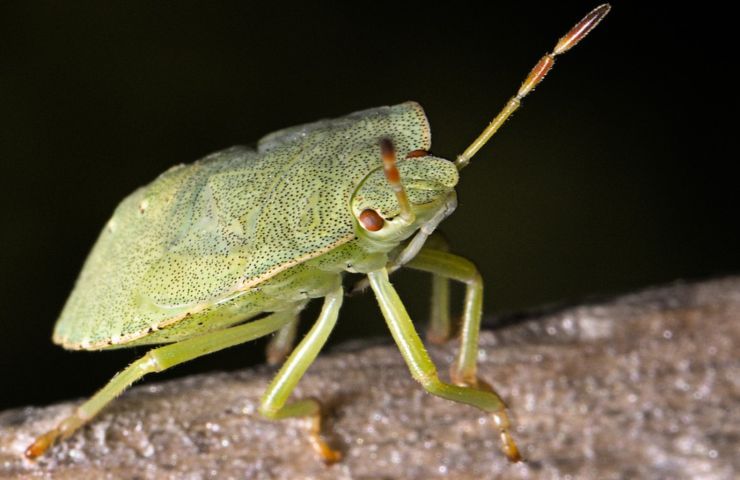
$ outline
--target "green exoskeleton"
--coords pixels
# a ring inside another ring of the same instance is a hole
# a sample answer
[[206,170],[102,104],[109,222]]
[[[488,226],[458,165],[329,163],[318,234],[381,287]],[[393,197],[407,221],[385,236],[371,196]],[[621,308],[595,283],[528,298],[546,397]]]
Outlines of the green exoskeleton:
[[[276,333],[268,350],[271,361],[285,361],[261,400],[259,411],[268,418],[309,417],[314,421],[309,437],[316,451],[325,462],[337,461],[341,455],[321,438],[321,406],[314,398],[288,401],[293,389],[322,348],[336,322],[344,295],[342,280],[344,272],[364,273],[411,374],[429,393],[490,412],[508,459],[520,460],[503,400],[477,376],[476,357],[482,306],[483,281],[471,261],[424,244],[441,221],[455,210],[458,173],[518,107],[522,99],[547,75],[556,56],[568,50],[589,33],[610,10],[605,4],[588,14],[538,62],[516,93],[480,136],[453,162],[430,155],[430,127],[421,106],[412,102],[362,111],[340,118],[285,129],[262,138],[256,149],[234,147],[211,155],[192,164],[176,166],[123,200],[103,229],[55,326],[53,341],[70,350],[99,350],[162,343],[126,368],[57,427],[38,437],[25,453],[33,459],[46,451],[57,440],[70,436],[137,379],[212,352]],[[435,284],[430,339],[445,340],[450,334],[447,281],[454,280],[466,284],[459,353],[451,372],[452,383],[442,382],[387,274],[403,266],[431,273]],[[324,298],[320,317],[291,353],[298,313],[313,298]]]

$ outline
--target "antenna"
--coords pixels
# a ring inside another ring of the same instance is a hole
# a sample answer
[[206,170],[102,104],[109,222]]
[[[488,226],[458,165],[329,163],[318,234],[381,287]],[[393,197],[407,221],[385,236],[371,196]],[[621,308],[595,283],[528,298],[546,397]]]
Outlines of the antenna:
[[528,95],[545,77],[554,65],[555,57],[568,51],[590,33],[607,14],[612,7],[608,4],[602,4],[590,12],[563,37],[558,42],[552,52],[544,55],[534,67],[521,85],[516,95],[512,97],[486,128],[455,161],[458,170],[462,169],[468,164],[470,160],[488,141],[514,112],[520,107],[522,99]]

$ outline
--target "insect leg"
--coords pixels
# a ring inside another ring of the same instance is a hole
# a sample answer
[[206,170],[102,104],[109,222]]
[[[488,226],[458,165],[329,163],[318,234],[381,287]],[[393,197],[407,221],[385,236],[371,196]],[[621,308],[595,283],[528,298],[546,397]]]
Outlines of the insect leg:
[[452,382],[459,385],[477,386],[479,382],[477,378],[477,364],[478,342],[482,312],[483,290],[483,280],[474,264],[463,257],[443,251],[429,248],[424,248],[406,265],[411,268],[432,273],[435,278],[441,277],[458,281],[466,284],[466,289],[462,325],[460,333],[460,349],[456,361],[451,370]]
[[[453,333],[452,324],[450,317],[450,296],[449,277],[432,271],[432,279],[430,305],[430,318],[425,337],[430,342],[436,344],[442,344],[451,338]],[[443,234],[436,230],[427,240],[421,250],[430,248],[447,252],[449,249],[449,243]]]
[[452,335],[452,329],[450,317],[450,288],[448,278],[433,272],[432,281],[430,305],[430,319],[426,334],[427,340],[435,344],[441,344],[447,341]]
[[[452,336],[452,328],[450,320],[449,307],[450,294],[449,289],[449,281],[447,277],[433,273],[432,278],[432,287],[430,307],[430,321],[426,336],[429,341],[436,344],[442,344]],[[386,267],[390,275],[409,262],[414,258],[422,248],[429,247],[444,251],[449,249],[448,242],[442,233],[434,230],[439,222],[437,219],[433,219],[430,223],[424,226],[400,252],[397,257],[393,258]],[[350,295],[361,291],[369,286],[369,278],[364,276],[361,280],[357,281],[351,291]],[[424,231],[426,226],[430,226],[431,234]],[[439,220],[445,218],[440,215]]]
[[76,409],[72,415],[61,421],[56,428],[38,437],[26,451],[26,457],[35,458],[41,455],[58,440],[67,438],[96,415],[104,407],[133,383],[148,373],[159,372],[176,365],[206,354],[214,352],[264,336],[277,330],[291,320],[292,316],[281,312],[234,327],[208,333],[168,345],[153,349],[112,378],[105,386],[86,402]]
[[270,340],[266,348],[266,356],[268,364],[273,365],[281,364],[290,352],[294,344],[296,334],[299,321],[299,313],[297,310],[291,320],[277,331],[275,335]]
[[328,294],[325,298],[322,310],[317,321],[291,354],[271,383],[262,398],[259,410],[262,415],[268,418],[277,420],[292,417],[311,417],[313,421],[310,437],[313,447],[323,460],[327,463],[333,463],[341,459],[341,453],[331,448],[321,437],[321,405],[316,399],[303,399],[286,404],[293,390],[307,369],[314,360],[325,343],[336,322],[343,298],[343,290],[340,284],[335,290]]
[[510,425],[504,402],[495,392],[448,384],[441,381],[438,377],[436,367],[427,353],[400,298],[388,279],[387,269],[383,269],[367,273],[370,283],[391,332],[412,375],[428,392],[446,399],[471,405],[492,414],[494,422],[499,431],[503,450],[509,460],[515,462],[521,459],[518,449],[509,431]]

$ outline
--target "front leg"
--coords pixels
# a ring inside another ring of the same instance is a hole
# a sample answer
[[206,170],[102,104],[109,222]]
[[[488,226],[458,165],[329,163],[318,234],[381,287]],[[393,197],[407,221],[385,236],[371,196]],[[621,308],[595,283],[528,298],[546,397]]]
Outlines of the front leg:
[[[456,361],[451,370],[452,382],[458,385],[476,386],[480,385],[487,386],[477,378],[477,358],[480,326],[482,314],[483,288],[483,280],[476,267],[472,262],[464,258],[445,251],[425,247],[406,265],[410,268],[432,273],[435,286],[451,279],[464,283],[466,287],[462,324],[460,332],[460,347]],[[438,286],[432,293],[433,297],[440,295],[442,298],[432,298],[433,311],[445,308],[449,293],[445,290],[440,290]],[[432,322],[432,332],[436,323]]]
[[517,462],[521,460],[518,449],[509,431],[510,425],[504,402],[494,391],[479,390],[469,387],[451,385],[440,381],[434,364],[428,355],[397,293],[389,281],[387,270],[383,269],[368,273],[370,283],[387,323],[403,357],[413,377],[430,393],[454,401],[471,405],[492,414],[494,422],[499,431],[503,450],[510,461]]

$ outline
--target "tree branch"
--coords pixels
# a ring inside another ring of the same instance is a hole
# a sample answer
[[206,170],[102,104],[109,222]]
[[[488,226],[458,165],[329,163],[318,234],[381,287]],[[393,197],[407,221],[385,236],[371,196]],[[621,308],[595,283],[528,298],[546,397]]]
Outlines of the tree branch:
[[[551,478],[569,475],[579,478],[733,478],[740,470],[738,457],[740,376],[740,276],[691,284],[678,284],[560,310],[527,315],[517,324],[481,333],[480,375],[493,384],[510,405],[515,425],[514,433],[527,462],[509,465],[499,450],[497,435],[489,418],[478,410],[429,396],[411,378],[394,344],[357,341],[320,356],[299,386],[295,395],[320,397],[331,407],[326,428],[346,459],[328,468],[318,461],[308,444],[305,420],[271,422],[261,419],[255,408],[273,370],[263,367],[232,373],[216,373],[131,389],[89,425],[34,463],[21,455],[34,436],[48,429],[72,410],[74,402],[42,408],[23,408],[0,413],[0,477],[35,476],[58,479],[139,478],[385,478],[389,479],[470,478]],[[445,372],[457,347],[454,343],[429,349],[441,372]]]

